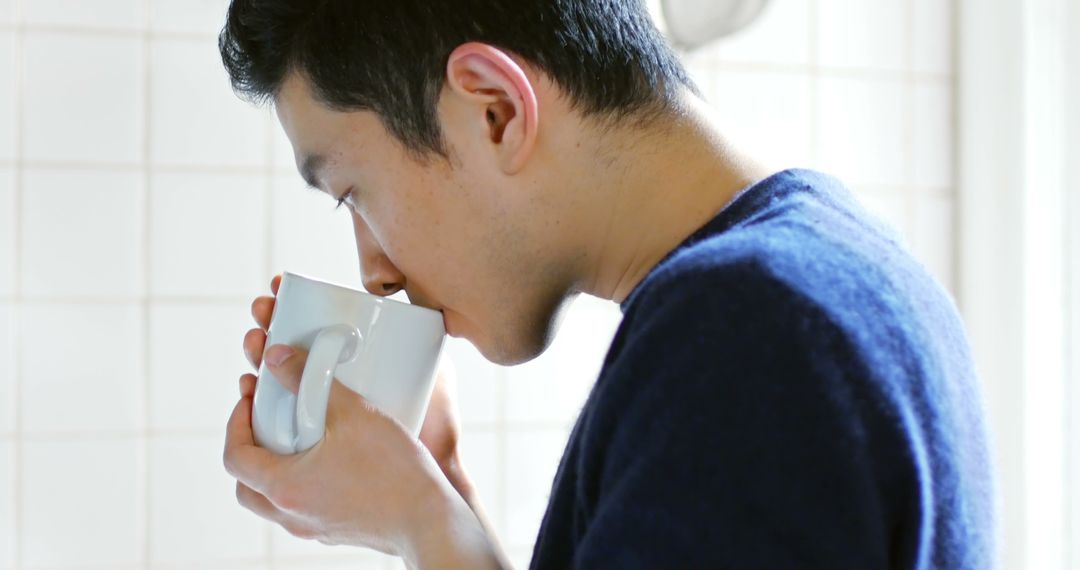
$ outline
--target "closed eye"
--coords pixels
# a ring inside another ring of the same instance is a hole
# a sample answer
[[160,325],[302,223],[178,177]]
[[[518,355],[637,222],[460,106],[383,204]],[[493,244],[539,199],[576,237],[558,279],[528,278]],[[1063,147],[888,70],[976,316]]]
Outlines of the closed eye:
[[335,206],[335,210],[339,209],[352,194],[352,188],[345,192],[337,202],[337,206]]

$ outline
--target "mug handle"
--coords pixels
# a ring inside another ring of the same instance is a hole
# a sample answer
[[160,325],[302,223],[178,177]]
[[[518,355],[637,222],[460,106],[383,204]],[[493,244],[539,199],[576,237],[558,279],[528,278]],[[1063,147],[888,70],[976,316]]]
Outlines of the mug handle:
[[321,329],[313,342],[301,378],[296,407],[296,438],[293,448],[299,453],[309,449],[321,440],[325,431],[326,412],[331,387],[338,364],[350,361],[358,354],[362,336],[356,327],[346,324],[338,324]]

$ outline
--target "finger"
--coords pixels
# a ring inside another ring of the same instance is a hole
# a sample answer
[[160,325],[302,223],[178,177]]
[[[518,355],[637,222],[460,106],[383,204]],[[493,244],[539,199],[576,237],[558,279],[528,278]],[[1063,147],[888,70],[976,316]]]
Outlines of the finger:
[[282,277],[283,275],[279,274],[272,278],[271,285],[271,289],[275,297],[278,293],[278,291]]
[[285,514],[280,510],[268,499],[263,495],[252,489],[240,481],[236,481],[236,498],[238,503],[245,508],[253,512],[263,518],[272,522],[280,522],[285,518]]
[[239,382],[240,392],[241,398],[249,398],[253,397],[257,379],[257,377],[253,374],[248,373],[241,376]]
[[278,471],[278,465],[282,459],[263,448],[256,446],[251,428],[251,417],[252,399],[244,397],[237,403],[227,424],[223,461],[226,469],[232,476],[246,485],[265,494]]
[[[294,393],[298,392],[308,353],[304,349],[278,344],[268,348],[265,355],[266,363],[269,369],[279,381],[283,387]],[[332,425],[335,417],[343,415],[350,416],[350,421],[355,422],[363,409],[378,412],[367,400],[335,379],[332,385],[327,410],[327,426]]]
[[328,431],[338,422],[342,420],[357,424],[382,416],[394,421],[380,411],[372,404],[362,396],[335,379],[332,384],[327,408],[326,423]]
[[262,329],[256,328],[248,331],[245,335],[243,342],[243,348],[246,358],[253,366],[257,371],[259,369],[266,340],[266,334]]
[[298,393],[300,382],[307,357],[307,352],[301,349],[281,344],[277,344],[268,348],[264,356],[268,367],[284,388],[294,393]]
[[254,319],[262,330],[268,330],[272,317],[275,304],[275,298],[268,296],[260,296],[253,301],[251,307],[251,312]]
[[312,539],[317,538],[317,533],[313,532],[309,526],[300,522],[293,516],[274,505],[268,498],[238,481],[236,485],[236,497],[239,504],[262,518],[277,524],[296,537],[304,539]]

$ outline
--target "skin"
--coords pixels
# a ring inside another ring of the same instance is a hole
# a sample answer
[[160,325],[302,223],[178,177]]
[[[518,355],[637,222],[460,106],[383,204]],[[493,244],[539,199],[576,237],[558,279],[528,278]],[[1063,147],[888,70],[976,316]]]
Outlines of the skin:
[[[527,62],[485,44],[460,45],[450,56],[438,110],[449,156],[419,158],[389,134],[373,112],[336,112],[318,102],[302,74],[290,73],[274,101],[277,115],[295,150],[299,169],[309,171],[313,186],[350,205],[365,289],[383,296],[404,289],[413,303],[442,311],[449,334],[470,340],[488,360],[506,365],[533,359],[549,345],[562,307],[579,292],[621,302],[665,255],[722,209],[740,190],[774,172],[740,153],[723,137],[709,108],[687,91],[681,92],[675,107],[654,124],[610,123],[582,116],[554,83]],[[307,452],[282,458],[254,445],[249,421],[256,376],[248,373],[240,378],[241,397],[227,426],[225,465],[237,480],[238,502],[296,535],[330,543],[364,546],[399,555],[413,568],[510,568],[458,454],[459,431],[451,371],[442,371],[418,443],[402,427],[336,381],[331,397],[325,439]],[[276,376],[295,391],[307,354],[284,346],[264,347],[274,296],[255,299],[251,309],[258,326],[244,337],[244,350],[256,371],[263,357]],[[276,296],[280,275],[270,285]]]

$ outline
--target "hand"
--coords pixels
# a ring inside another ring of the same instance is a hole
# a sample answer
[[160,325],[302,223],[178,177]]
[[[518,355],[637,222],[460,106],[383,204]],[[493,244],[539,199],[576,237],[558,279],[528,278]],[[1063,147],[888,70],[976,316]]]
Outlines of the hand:
[[[240,378],[241,397],[228,423],[224,459],[227,470],[238,479],[236,489],[238,501],[245,507],[278,524],[296,536],[316,539],[324,543],[358,545],[405,557],[412,567],[468,568],[509,567],[477,517],[453,489],[428,450],[416,442],[399,423],[378,411],[359,395],[335,381],[331,391],[324,439],[304,453],[281,457],[255,445],[251,427],[252,399],[257,379],[252,373]],[[430,440],[439,442],[450,467],[456,463],[456,444],[459,430],[452,398],[452,377],[447,378],[438,404],[439,416],[429,414],[424,426]],[[289,390],[296,392],[307,356],[303,350],[277,345],[266,351],[267,365]],[[254,329],[245,336],[244,347],[253,365],[259,366],[274,299],[262,297],[253,302],[253,313],[263,329]],[[270,286],[276,295],[281,277],[275,277]]]
[[[246,508],[267,519],[277,523],[296,536],[332,544],[362,546],[404,556],[441,516],[457,507],[468,508],[442,475],[432,457],[399,423],[378,411],[359,395],[335,381],[331,389],[324,438],[307,452],[281,457],[255,445],[251,428],[251,414],[254,380],[249,374],[241,380],[241,397],[228,423],[224,456],[225,467],[237,480],[237,500]],[[302,349],[277,345],[266,352],[267,367],[290,390],[296,392],[307,356]]]
[[[457,491],[468,501],[473,491],[472,486],[460,459],[459,444],[461,430],[456,398],[456,376],[451,362],[445,356],[440,364],[426,416],[421,428],[419,439],[429,451],[446,477]],[[271,289],[274,296],[260,296],[253,301],[251,308],[252,315],[259,326],[248,331],[244,337],[243,346],[246,357],[257,371],[260,365],[281,279],[279,274],[271,280]]]

